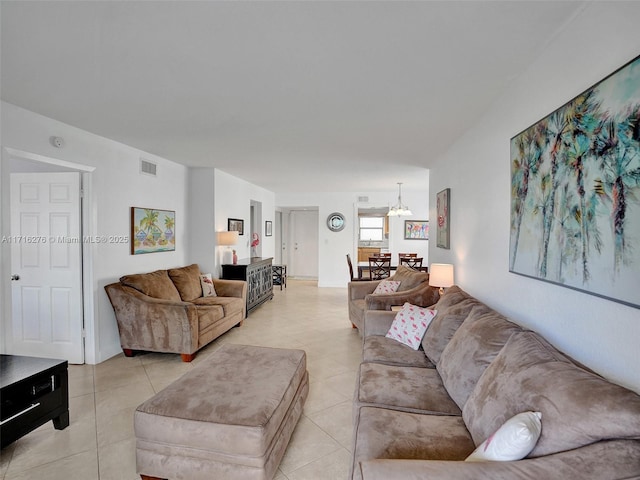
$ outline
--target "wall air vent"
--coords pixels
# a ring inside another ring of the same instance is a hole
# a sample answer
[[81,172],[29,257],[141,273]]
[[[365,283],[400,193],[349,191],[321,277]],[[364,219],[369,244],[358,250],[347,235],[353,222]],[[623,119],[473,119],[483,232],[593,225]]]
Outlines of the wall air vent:
[[140,173],[153,176],[156,176],[157,165],[154,163],[147,160],[141,159],[140,160]]
[[369,201],[369,197],[367,196],[358,196],[358,202],[361,203],[368,203]]

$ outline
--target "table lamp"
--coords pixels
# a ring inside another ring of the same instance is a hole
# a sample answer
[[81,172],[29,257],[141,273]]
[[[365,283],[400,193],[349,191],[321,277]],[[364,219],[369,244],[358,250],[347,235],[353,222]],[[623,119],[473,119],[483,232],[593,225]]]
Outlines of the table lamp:
[[442,296],[444,292],[444,288],[451,287],[454,283],[454,273],[452,264],[446,264],[432,263],[429,269],[429,286],[439,287],[439,292]]
[[217,242],[218,246],[224,247],[222,255],[222,264],[231,264],[233,260],[233,252],[230,247],[237,244],[239,231],[218,231],[217,234]]

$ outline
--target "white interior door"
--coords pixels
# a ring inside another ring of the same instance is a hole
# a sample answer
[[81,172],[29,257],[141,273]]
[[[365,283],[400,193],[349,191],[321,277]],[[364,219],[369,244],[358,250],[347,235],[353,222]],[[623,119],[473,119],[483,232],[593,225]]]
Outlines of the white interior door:
[[318,278],[318,212],[316,211],[308,211],[298,210],[291,213],[291,248],[290,252],[291,258],[291,267],[288,273],[292,276],[306,278]]
[[12,308],[12,331],[7,343],[8,351],[13,354],[65,359],[72,363],[84,363],[81,257],[82,245],[80,222],[80,174],[76,172],[60,173],[11,173],[11,224]]

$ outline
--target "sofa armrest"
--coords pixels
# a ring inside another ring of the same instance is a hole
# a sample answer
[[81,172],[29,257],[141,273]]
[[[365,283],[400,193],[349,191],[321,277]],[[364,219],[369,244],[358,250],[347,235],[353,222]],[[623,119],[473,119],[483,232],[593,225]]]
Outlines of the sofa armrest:
[[217,296],[226,297],[233,297],[242,298],[243,300],[242,319],[245,319],[247,315],[246,308],[247,288],[247,282],[242,280],[213,279],[214,286]]
[[378,335],[384,336],[389,330],[397,312],[382,310],[365,310],[363,333],[362,331],[363,339],[369,336]]
[[217,279],[213,279],[213,283],[217,296],[246,298],[246,294],[247,286],[246,282],[242,280],[233,280]]
[[573,450],[540,457],[508,462],[478,462],[415,460],[386,460],[378,459],[359,462],[363,480],[393,480],[397,479],[410,480],[504,480],[536,478],[541,479],[557,478],[564,479],[598,480],[605,478],[609,480],[636,478],[640,475],[640,440],[614,440],[599,442]]
[[419,306],[424,307],[430,306],[436,303],[439,299],[439,293],[438,288],[429,286],[427,282],[424,282],[419,285],[409,290],[387,294],[368,295],[365,297],[367,310],[390,310],[392,306],[397,306],[402,305],[406,302]]
[[122,349],[145,350],[168,352],[176,352],[188,354],[195,352],[198,345],[199,327],[197,311],[194,303],[161,299],[150,297],[130,287],[124,286],[119,283],[114,283],[104,287],[115,312]]
[[348,282],[348,292],[349,300],[353,300],[364,299],[367,295],[372,293],[380,282],[381,281],[357,281],[353,282]]

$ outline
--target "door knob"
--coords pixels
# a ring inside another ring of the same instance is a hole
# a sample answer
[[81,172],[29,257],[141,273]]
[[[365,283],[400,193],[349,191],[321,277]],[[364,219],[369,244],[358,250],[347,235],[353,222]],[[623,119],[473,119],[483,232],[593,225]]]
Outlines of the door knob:
[[11,280],[14,281],[18,281],[20,278],[20,276],[16,274],[14,274],[11,276]]

